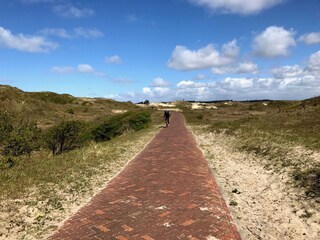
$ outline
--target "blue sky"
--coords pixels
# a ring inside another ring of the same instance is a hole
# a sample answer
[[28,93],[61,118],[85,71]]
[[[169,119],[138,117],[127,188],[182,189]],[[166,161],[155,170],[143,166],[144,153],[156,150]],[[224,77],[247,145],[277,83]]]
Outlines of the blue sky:
[[71,94],[75,96],[112,98],[123,101],[142,101],[146,99],[152,101],[189,100],[210,100],[227,99],[240,100],[263,99],[301,99],[320,95],[320,0],[314,0],[227,0],[92,0],[88,1],[58,0],[2,0],[0,7],[0,84],[8,84],[26,91],[49,91]]

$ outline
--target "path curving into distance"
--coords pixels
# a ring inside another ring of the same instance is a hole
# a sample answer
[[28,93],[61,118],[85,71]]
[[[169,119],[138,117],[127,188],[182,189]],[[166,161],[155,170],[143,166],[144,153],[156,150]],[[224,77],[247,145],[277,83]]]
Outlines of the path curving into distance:
[[146,147],[143,151],[139,154],[113,179],[107,185],[100,193],[93,197],[91,201],[63,224],[64,225],[48,239],[92,239],[129,240],[133,239],[148,240],[171,240],[175,239],[210,240],[218,239],[223,240],[240,239],[240,236],[214,178],[202,153],[199,149],[192,135],[185,125],[183,115],[179,113],[174,113],[170,127],[162,129]]

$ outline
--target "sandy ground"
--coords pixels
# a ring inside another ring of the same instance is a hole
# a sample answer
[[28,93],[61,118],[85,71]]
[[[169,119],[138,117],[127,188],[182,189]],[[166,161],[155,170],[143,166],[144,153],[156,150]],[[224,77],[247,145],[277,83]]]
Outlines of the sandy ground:
[[195,110],[198,109],[218,109],[218,107],[213,104],[201,103],[192,103],[191,105],[191,109]]
[[141,104],[137,104],[138,106],[143,107],[151,106],[151,107],[155,108],[160,111],[164,111],[166,110],[174,112],[182,112],[182,110],[178,108],[176,108],[176,104],[174,102],[172,103],[164,103],[154,102],[156,103],[151,103],[148,105]]
[[126,110],[112,110],[111,109],[112,113],[119,114],[125,113],[128,111]]
[[150,103],[150,106],[158,107],[167,108],[175,108],[176,106],[176,104],[174,103],[160,103],[156,102],[154,103]]
[[[224,197],[231,211],[243,239],[270,239],[275,240],[282,239],[313,240],[320,239],[320,203],[304,198],[304,194],[290,184],[290,179],[287,171],[277,172],[264,168],[264,159],[249,154],[245,152],[240,152],[234,148],[233,142],[235,139],[224,134],[206,133],[202,130],[193,128],[193,131],[200,147],[207,159],[210,167],[217,180]],[[300,156],[301,148],[293,151],[292,155]],[[313,154],[315,161],[319,160],[317,157],[318,153]]]
[[[121,148],[125,148],[123,152],[119,158],[111,162],[111,164],[106,164],[102,166],[97,166],[95,173],[89,180],[89,186],[84,186],[80,189],[75,189],[72,182],[67,186],[62,189],[57,189],[55,185],[36,186],[39,188],[46,188],[50,189],[50,196],[40,196],[37,189],[30,189],[29,194],[23,199],[0,199],[0,240],[23,239],[27,240],[44,239],[49,236],[71,216],[75,213],[83,206],[87,204],[94,195],[101,191],[112,178],[137,154],[143,149],[146,144],[153,138],[155,131],[150,131],[137,141],[130,143],[125,146],[116,146]],[[94,154],[99,158],[99,153],[103,152],[103,149],[93,145],[91,151],[83,154]]]

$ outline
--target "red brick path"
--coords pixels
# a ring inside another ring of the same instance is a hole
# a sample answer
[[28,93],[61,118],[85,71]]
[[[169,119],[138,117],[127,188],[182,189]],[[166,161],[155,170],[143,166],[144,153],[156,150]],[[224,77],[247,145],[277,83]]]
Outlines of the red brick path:
[[144,240],[203,239],[240,239],[239,234],[208,166],[191,133],[186,129],[183,116],[175,112],[170,127],[162,129],[141,153],[129,163],[121,173],[108,184],[106,188],[94,197],[88,205],[84,207],[64,224],[50,239],[108,239],[113,240],[139,239]]

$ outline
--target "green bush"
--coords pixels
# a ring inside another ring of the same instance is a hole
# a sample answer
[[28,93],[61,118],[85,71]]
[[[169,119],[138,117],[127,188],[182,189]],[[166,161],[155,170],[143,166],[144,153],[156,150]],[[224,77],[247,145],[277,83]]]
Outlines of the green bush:
[[26,154],[30,155],[32,151],[39,148],[39,140],[41,135],[40,128],[39,130],[35,123],[23,122],[21,122],[11,133],[6,139],[4,142],[3,151],[3,155],[12,156],[17,156],[21,155]]
[[0,113],[0,133],[1,131],[0,140],[0,144],[1,154],[7,156],[17,156],[25,154],[30,154],[35,149],[39,148],[39,142],[41,134],[40,130],[35,123],[17,119],[5,113]]
[[13,129],[12,121],[12,117],[6,113],[4,112],[0,112],[0,142],[1,144],[3,140],[7,139],[8,135],[9,136]]
[[130,112],[128,120],[129,122],[129,128],[130,128],[136,131],[140,130],[147,127],[148,125],[151,121],[151,116],[149,112],[138,112],[140,113],[131,114]]
[[147,127],[151,120],[151,116],[150,112],[144,111],[142,112],[129,112],[119,115],[114,116],[102,124],[97,127],[92,131],[93,139],[96,141],[106,141],[116,136],[118,136],[127,131],[132,130],[137,131]]
[[59,124],[53,127],[48,130],[45,136],[45,140],[48,147],[49,147],[53,154],[59,154],[65,151],[80,147],[87,141],[91,138],[88,124],[84,122],[80,121],[64,121]]

